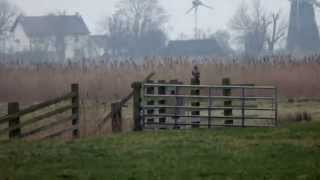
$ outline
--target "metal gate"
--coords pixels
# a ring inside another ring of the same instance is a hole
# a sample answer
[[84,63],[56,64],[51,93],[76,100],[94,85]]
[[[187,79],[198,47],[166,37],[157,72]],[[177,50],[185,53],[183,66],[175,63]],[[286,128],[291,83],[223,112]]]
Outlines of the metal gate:
[[165,84],[153,83],[142,83],[141,114],[141,124],[144,129],[183,129],[194,128],[229,127],[273,127],[277,126],[278,120],[277,88],[272,86],[221,86],[199,85]]

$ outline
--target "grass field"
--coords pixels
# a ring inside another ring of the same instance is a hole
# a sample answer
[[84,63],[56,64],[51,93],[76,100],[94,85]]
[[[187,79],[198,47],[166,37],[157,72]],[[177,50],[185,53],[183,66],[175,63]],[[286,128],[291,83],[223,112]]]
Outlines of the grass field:
[[28,179],[36,180],[65,179],[127,179],[133,180],[170,179],[300,179],[320,179],[320,123],[314,122],[312,123],[293,123],[284,127],[273,129],[225,129],[151,132],[131,133],[116,135],[104,138],[95,138],[69,142],[50,141],[42,142],[18,142],[0,145],[0,179],[19,179],[23,180]]

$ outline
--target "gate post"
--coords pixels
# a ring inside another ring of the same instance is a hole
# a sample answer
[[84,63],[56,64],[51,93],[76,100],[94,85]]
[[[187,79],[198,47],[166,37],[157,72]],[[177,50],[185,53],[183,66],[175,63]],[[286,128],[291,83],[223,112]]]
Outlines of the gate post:
[[[192,69],[192,74],[191,85],[200,85],[200,73],[197,66],[194,66],[193,71]],[[193,117],[192,120],[192,128],[199,128],[201,123],[201,118],[199,117],[197,118]],[[190,94],[193,96],[199,96],[200,94],[200,89],[196,88],[192,88]],[[199,100],[195,101],[192,101],[191,104],[192,107],[200,107],[201,105]],[[193,116],[200,116],[201,114],[199,110],[194,110],[196,111],[192,111],[191,114]]]
[[[233,116],[232,101],[231,99],[228,99],[224,101],[224,107],[225,105],[226,109],[224,109],[224,116],[227,117],[231,117]],[[223,96],[227,97],[232,95],[232,89],[230,88],[223,88]],[[231,81],[230,78],[223,78],[222,81],[222,85],[225,86],[229,86],[231,85]],[[234,120],[232,119],[226,119],[225,121],[225,125],[232,125],[234,124]]]
[[72,117],[73,115],[72,124],[74,128],[75,126],[75,128],[72,133],[73,138],[79,138],[80,136],[80,128],[79,124],[80,114],[80,106],[79,89],[79,84],[72,84],[71,86],[71,90],[74,95],[71,100],[72,102]]
[[142,83],[140,82],[134,82],[131,86],[133,89],[133,113],[134,127],[134,131],[140,131],[142,130],[141,117],[141,98],[141,93]]
[[[164,130],[162,129],[167,129],[166,123],[167,123],[168,118],[165,116],[160,116],[168,113],[166,108],[159,108],[158,111],[159,116],[158,121],[159,123],[158,128]],[[166,95],[167,93],[168,87],[166,86],[161,86],[159,87],[158,88],[158,95]],[[169,104],[167,99],[163,98],[165,99],[159,99],[158,101],[158,105],[161,106],[165,106]],[[161,84],[167,84],[166,80],[159,80],[158,83]]]
[[[8,103],[8,115],[10,115],[15,114],[19,112],[19,103],[15,102],[11,102],[13,103]],[[9,139],[15,139],[20,138],[21,134],[21,128],[16,128],[9,131]],[[9,128],[12,128],[20,124],[20,117],[18,116],[19,117],[10,118],[9,121]]]
[[121,102],[115,102],[111,104],[112,121],[112,132],[117,133],[121,132],[122,130],[122,111]]
[[275,125],[277,128],[279,124],[278,111],[278,89],[277,86],[274,90],[274,101],[275,115]]

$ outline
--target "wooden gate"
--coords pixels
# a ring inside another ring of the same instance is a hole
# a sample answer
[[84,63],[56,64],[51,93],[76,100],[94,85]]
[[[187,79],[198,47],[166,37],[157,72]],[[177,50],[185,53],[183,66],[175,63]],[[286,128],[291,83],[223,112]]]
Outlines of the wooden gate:
[[[19,102],[8,103],[8,113],[5,117],[0,117],[0,140],[13,139],[17,139],[26,138],[44,133],[44,135],[41,135],[39,139],[51,138],[55,137],[60,136],[68,132],[72,132],[72,138],[80,138],[80,129],[79,125],[80,115],[80,109],[79,84],[71,84],[71,92],[65,94],[59,97],[22,109],[19,108]],[[56,117],[59,115],[65,115],[62,117]],[[67,112],[71,113],[66,116]]]
[[141,101],[137,101],[135,109],[140,112],[136,114],[135,120],[140,122],[136,123],[143,129],[175,129],[194,128],[229,127],[277,127],[278,121],[277,88],[272,86],[245,86],[223,85],[219,86],[201,85],[193,85],[149,83],[141,83],[140,91]]

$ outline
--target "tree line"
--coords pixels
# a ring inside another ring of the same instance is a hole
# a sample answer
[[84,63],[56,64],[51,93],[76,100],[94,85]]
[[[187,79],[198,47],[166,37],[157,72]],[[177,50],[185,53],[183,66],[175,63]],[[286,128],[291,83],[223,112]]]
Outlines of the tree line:
[[[116,10],[111,16],[105,17],[99,25],[106,37],[105,49],[107,54],[111,56],[137,56],[156,55],[160,53],[163,48],[165,48],[168,41],[168,33],[167,28],[169,17],[167,12],[158,0],[119,0],[116,6]],[[213,33],[203,33],[202,38],[214,38],[220,46],[229,52],[233,52],[241,50],[241,53],[255,56],[265,54],[274,54],[277,49],[286,35],[287,28],[287,24],[283,17],[282,11],[269,12],[263,7],[260,0],[252,0],[252,3],[248,4],[243,2],[238,8],[234,15],[229,22],[229,30],[218,30]],[[10,32],[10,28],[13,24],[16,18],[22,11],[7,0],[0,0],[0,42],[4,42]],[[230,46],[235,43],[231,40],[236,40],[237,46]]]

